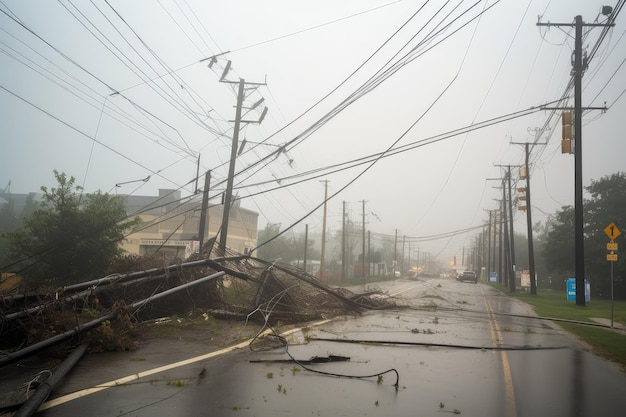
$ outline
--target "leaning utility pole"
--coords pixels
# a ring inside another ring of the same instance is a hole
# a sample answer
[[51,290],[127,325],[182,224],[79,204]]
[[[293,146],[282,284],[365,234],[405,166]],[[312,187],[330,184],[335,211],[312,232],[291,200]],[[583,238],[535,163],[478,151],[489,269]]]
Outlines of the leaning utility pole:
[[[239,135],[241,123],[256,123],[260,124],[264,118],[267,112],[267,107],[264,108],[259,120],[241,120],[244,98],[245,100],[245,85],[252,85],[256,86],[267,85],[264,83],[247,83],[242,78],[237,81],[230,81],[225,79],[231,66],[231,61],[228,62],[219,81],[231,84],[238,84],[238,90],[232,142],[226,190],[225,189],[222,222],[220,230],[220,243],[223,248],[226,248],[230,210],[232,202],[232,194],[236,161],[237,156]],[[247,110],[255,109],[264,100],[260,100]]]
[[202,201],[198,235],[199,233],[199,253],[201,253],[205,238],[206,234],[206,226],[208,222],[208,199],[210,183],[211,172],[209,169],[205,174],[205,179],[203,193],[203,197]]
[[[582,76],[588,65],[587,57],[583,57],[582,45],[583,27],[599,27],[614,26],[614,23],[603,24],[599,23],[587,24],[583,23],[582,16],[576,15],[574,23],[544,23],[538,22],[537,26],[559,26],[575,27],[575,44],[573,66],[575,102],[574,107],[574,156],[575,160],[574,203],[575,261],[576,299],[576,305],[586,306],[584,277],[585,271],[584,248],[583,191],[582,159]],[[604,6],[601,13],[609,17],[613,10],[610,6]]]
[[222,224],[220,230],[220,244],[224,249],[226,246],[228,230],[230,209],[232,197],[232,191],[234,179],[234,174],[236,162],[236,157],[238,146],[238,139],[240,130],[242,106],[244,98],[244,94],[245,80],[240,78],[239,83],[236,110],[235,122],[231,148],[231,156],[229,165],[229,169],[223,207]]

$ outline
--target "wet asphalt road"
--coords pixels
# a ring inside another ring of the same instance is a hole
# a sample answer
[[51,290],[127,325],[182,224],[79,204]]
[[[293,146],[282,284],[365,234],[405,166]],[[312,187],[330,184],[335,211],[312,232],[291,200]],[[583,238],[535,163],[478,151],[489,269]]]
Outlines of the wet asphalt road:
[[[615,366],[590,354],[552,323],[531,318],[512,317],[495,313],[532,314],[526,305],[511,299],[484,285],[458,282],[448,279],[421,280],[401,280],[375,285],[406,308],[391,311],[369,312],[358,317],[348,317],[321,322],[287,335],[289,353],[299,360],[337,355],[350,357],[350,361],[306,365],[314,370],[352,376],[383,375],[360,379],[338,378],[307,371],[302,366],[280,361],[289,359],[285,347],[252,352],[244,341],[238,348],[222,352],[203,349],[201,343],[182,346],[174,343],[152,346],[144,351],[86,356],[36,415],[45,417],[68,416],[352,416],[440,416],[445,415],[511,417],[606,416],[624,416],[626,404],[626,375]],[[383,341],[387,344],[342,343],[348,341]],[[139,354],[147,360],[141,362],[133,361]],[[305,340],[305,336],[311,339],[337,339],[332,341]],[[505,346],[506,350],[493,350],[493,346]],[[402,345],[390,342],[415,343]]]

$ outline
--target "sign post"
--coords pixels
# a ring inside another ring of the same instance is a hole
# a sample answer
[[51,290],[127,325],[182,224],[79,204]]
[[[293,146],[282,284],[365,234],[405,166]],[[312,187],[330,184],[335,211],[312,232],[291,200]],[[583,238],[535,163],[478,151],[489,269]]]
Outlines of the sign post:
[[611,251],[606,256],[607,261],[610,262],[610,279],[611,301],[611,328],[613,328],[614,322],[614,295],[613,272],[613,268],[614,262],[618,261],[618,256],[616,252],[618,249],[618,244],[613,241],[622,233],[613,221],[604,230],[605,234],[609,237],[610,241],[607,245],[607,251]]

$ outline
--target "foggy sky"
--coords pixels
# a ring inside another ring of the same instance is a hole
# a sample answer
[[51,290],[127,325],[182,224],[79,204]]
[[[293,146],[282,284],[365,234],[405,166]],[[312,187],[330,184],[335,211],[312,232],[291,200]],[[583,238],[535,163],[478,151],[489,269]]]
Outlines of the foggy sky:
[[[570,79],[573,29],[537,27],[538,15],[543,22],[572,23],[579,13],[585,22],[603,21],[600,0],[487,1],[478,3],[455,0],[438,12],[443,2],[405,1],[206,1],[192,0],[132,1],[36,1],[4,0],[0,5],[0,66],[1,134],[0,189],[11,181],[11,192],[24,193],[55,185],[53,169],[74,177],[87,191],[156,196],[159,189],[181,189],[184,197],[195,194],[198,157],[201,188],[205,170],[212,171],[211,194],[219,202],[230,158],[238,80],[249,82],[244,107],[263,99],[262,105],[246,114],[245,120],[257,120],[265,104],[270,108],[262,124],[244,124],[239,135],[248,142],[237,162],[237,172],[252,166],[235,179],[242,206],[259,212],[259,228],[277,222],[284,228],[302,219],[296,233],[308,224],[312,232],[321,232],[322,208],[303,218],[321,203],[327,179],[329,196],[348,186],[328,202],[328,228],[334,232],[341,227],[342,202],[346,200],[350,219],[360,224],[365,199],[366,226],[374,232],[419,238],[474,228],[451,238],[419,241],[420,249],[446,260],[468,248],[502,195],[499,187],[504,165],[511,165],[514,180],[524,159],[524,147],[510,142],[543,142],[532,149],[531,182],[534,220],[543,222],[563,205],[574,205],[574,157],[560,154],[561,121],[545,110],[431,143],[428,138],[559,100]],[[584,106],[609,106],[609,112],[589,111],[583,114],[583,183],[626,169],[626,145],[620,120],[626,112],[625,15],[619,15],[615,27],[602,43],[583,78]],[[412,149],[349,168],[341,164],[410,144]],[[586,29],[585,48],[590,53],[602,29]],[[515,231],[526,234],[525,212],[516,212]],[[232,69],[220,80],[229,59]],[[550,119],[549,130],[536,134]],[[218,55],[212,67],[205,58]],[[357,99],[344,109],[342,102]],[[560,105],[573,105],[573,97]],[[285,152],[272,154],[286,144]]]

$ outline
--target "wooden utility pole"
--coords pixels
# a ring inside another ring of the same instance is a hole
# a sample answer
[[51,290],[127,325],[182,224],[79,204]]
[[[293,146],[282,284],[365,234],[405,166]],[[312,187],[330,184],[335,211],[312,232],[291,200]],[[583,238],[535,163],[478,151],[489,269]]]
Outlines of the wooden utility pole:
[[208,221],[208,201],[210,182],[211,174],[210,170],[205,173],[205,179],[203,193],[203,197],[201,209],[198,235],[199,237],[199,251],[201,254],[205,238]]
[[537,294],[537,288],[535,276],[536,274],[535,270],[534,251],[532,227],[531,202],[530,183],[529,160],[529,143],[525,143],[525,156],[526,178],[526,195],[527,217],[527,228],[528,240],[529,262],[530,286],[530,292],[533,296]]
[[397,243],[398,231],[399,230],[395,229],[394,248],[394,252],[393,271],[394,277],[395,279],[395,274],[397,267]]
[[506,189],[505,182],[505,178],[502,179],[503,198],[502,202],[503,216],[504,238],[504,261],[506,273],[506,277],[509,288],[511,292],[515,292],[515,284],[513,279],[511,279],[511,263],[510,244],[509,229],[507,207]]
[[319,277],[320,281],[324,281],[325,277],[325,253],[326,231],[327,205],[328,195],[328,184],[329,180],[324,180],[319,182],[324,183],[324,196],[323,209],[322,232],[321,252],[320,257],[320,266]]
[[235,122],[231,148],[231,157],[230,159],[228,175],[223,208],[222,223],[220,230],[220,243],[223,248],[226,248],[229,220],[232,197],[232,190],[233,186],[237,152],[238,148],[238,141],[241,122],[241,118],[242,106],[244,98],[244,94],[245,80],[240,78],[239,83],[236,110]]
[[343,281],[346,277],[346,220],[346,201],[343,201],[342,218],[342,240],[341,238],[342,243],[341,254],[342,274],[341,278]]
[[[583,27],[601,27],[614,26],[613,9],[609,6],[604,6],[601,13],[609,17],[609,23],[597,23],[587,24],[583,23],[582,16],[576,15],[574,23],[544,23],[538,22],[536,26],[558,26],[575,27],[575,43],[573,65],[572,69],[574,80],[574,167],[574,214],[575,256],[576,304],[582,306],[586,305],[584,277],[585,273],[584,242],[583,193],[582,158],[582,76],[588,65],[587,56],[583,57],[582,39],[583,35]],[[606,111],[606,107],[602,108],[592,108]]]
[[514,237],[514,233],[512,203],[511,173],[511,167],[509,164],[507,167],[508,188],[509,198],[509,209],[510,239],[511,267],[512,272],[512,277],[510,287],[511,292],[516,292],[516,265],[515,254]]
[[490,279],[491,263],[491,259],[492,237],[492,210],[488,210],[489,212],[489,216],[488,237],[488,251],[487,256],[488,254],[487,261],[487,281],[491,280]]
[[371,275],[371,232],[372,231],[368,230],[368,237],[367,244],[368,248],[367,253],[368,254],[367,259],[368,259],[367,266],[367,276]]
[[[222,222],[220,230],[220,245],[225,248],[227,240],[230,210],[232,203],[232,192],[235,172],[236,160],[239,144],[239,135],[241,124],[260,124],[263,120],[268,110],[267,106],[264,108],[258,120],[241,120],[242,115],[243,103],[245,99],[246,85],[261,86],[267,83],[253,83],[247,82],[242,78],[237,81],[230,81],[226,79],[231,66],[231,61],[228,61],[219,81],[230,84],[238,84],[238,89],[236,109],[234,124],[231,152],[227,182],[224,199]],[[253,110],[264,101],[260,100],[246,110]]]
[[[530,166],[529,162],[530,154],[530,147],[531,143],[528,142],[522,143],[511,142],[512,144],[523,145],[525,146],[525,162],[524,166],[526,186],[523,188],[519,188],[518,191],[525,192],[523,198],[526,202],[526,206],[520,206],[519,210],[526,210],[527,224],[527,230],[528,248],[530,283],[530,295],[537,295],[537,285],[535,277],[536,275],[534,255],[534,248],[532,228],[532,213],[530,189]],[[531,145],[547,145],[547,143],[536,143],[536,142]]]
[[366,263],[365,240],[365,205],[366,201],[364,199],[362,202],[362,274],[364,278],[366,275],[365,265]]
[[304,252],[303,257],[304,265],[303,269],[306,273],[307,271],[307,259],[308,239],[308,224],[305,224],[304,246]]

